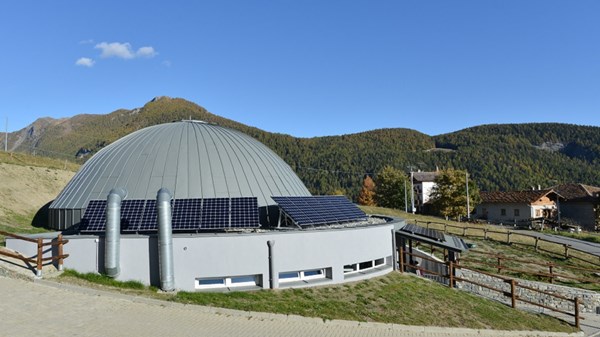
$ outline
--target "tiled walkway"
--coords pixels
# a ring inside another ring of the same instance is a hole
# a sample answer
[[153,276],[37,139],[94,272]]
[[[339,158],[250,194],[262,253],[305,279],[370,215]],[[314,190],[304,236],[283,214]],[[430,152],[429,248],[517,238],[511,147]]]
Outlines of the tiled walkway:
[[[301,337],[314,336],[344,336],[432,336],[567,336],[567,334],[540,332],[506,332],[502,331],[420,327],[374,323],[364,323],[345,321],[326,321],[318,319],[264,313],[248,312],[179,304],[60,284],[49,281],[38,281],[34,282],[0,276],[0,335],[5,336],[148,336],[218,336],[239,337],[297,336]],[[584,334],[573,334],[579,336]]]

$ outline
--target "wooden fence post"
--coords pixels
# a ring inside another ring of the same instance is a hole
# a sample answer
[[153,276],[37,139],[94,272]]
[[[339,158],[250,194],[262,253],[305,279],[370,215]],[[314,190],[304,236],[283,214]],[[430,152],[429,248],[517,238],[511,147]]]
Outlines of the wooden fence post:
[[564,252],[565,258],[569,258],[569,251],[568,244],[564,244],[565,254]]
[[467,235],[466,234],[467,227],[463,227],[463,234],[462,235],[463,237]]
[[535,251],[538,252],[539,237],[535,237]]
[[550,283],[552,284],[554,279],[553,272],[553,264],[550,264],[549,267],[550,279]]
[[37,245],[36,272],[36,276],[41,278],[42,276],[42,271],[43,245],[43,239],[38,237],[37,241]]
[[513,232],[507,231],[507,244],[510,244],[510,236],[512,233]]
[[488,239],[487,228],[484,228],[484,240],[487,240]]
[[448,224],[444,223],[444,233],[447,233],[447,225]]
[[511,304],[512,308],[516,308],[516,281],[513,279],[511,279]]
[[58,270],[61,271],[63,270],[63,257],[62,259],[63,251],[63,238],[62,234],[59,234],[57,238],[58,242]]
[[399,258],[399,269],[400,273],[403,273],[404,271],[404,239],[401,240],[401,244],[398,248]]
[[452,288],[453,288],[454,278],[454,266],[452,261],[449,261],[448,274],[449,272],[449,287]]
[[580,301],[578,297],[575,297],[574,302],[574,306],[575,322],[575,326],[578,330],[580,328],[579,305]]
[[498,265],[497,270],[498,274],[500,274],[502,269],[501,262],[502,262],[502,258],[503,257],[499,256],[497,258],[497,263]]

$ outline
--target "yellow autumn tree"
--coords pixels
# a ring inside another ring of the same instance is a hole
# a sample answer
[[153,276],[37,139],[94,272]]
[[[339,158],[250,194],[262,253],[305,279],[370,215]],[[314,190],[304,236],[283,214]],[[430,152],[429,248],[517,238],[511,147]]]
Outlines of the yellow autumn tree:
[[371,206],[376,206],[375,199],[375,184],[373,180],[370,176],[366,175],[363,181],[362,187],[358,198],[358,202],[360,205]]

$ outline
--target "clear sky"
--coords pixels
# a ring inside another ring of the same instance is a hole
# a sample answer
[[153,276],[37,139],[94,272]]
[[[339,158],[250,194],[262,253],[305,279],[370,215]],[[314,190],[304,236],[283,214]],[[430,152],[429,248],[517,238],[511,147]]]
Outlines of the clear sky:
[[0,11],[0,130],[8,116],[9,131],[19,130],[42,116],[67,117],[82,113],[106,114],[120,108],[133,109],[160,95],[185,98],[207,108],[211,112],[262,129],[304,137],[351,133],[386,127],[404,127],[435,135],[476,125],[492,123],[559,122],[600,126],[600,1],[504,0],[440,1],[392,0],[364,1],[305,0],[173,1],[114,1],[22,0],[3,2]]

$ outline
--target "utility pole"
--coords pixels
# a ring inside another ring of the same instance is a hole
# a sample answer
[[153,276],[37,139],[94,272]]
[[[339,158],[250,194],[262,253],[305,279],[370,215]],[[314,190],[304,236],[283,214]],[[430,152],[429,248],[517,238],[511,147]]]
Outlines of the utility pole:
[[405,178],[404,181],[404,194],[405,208],[405,212],[408,213],[408,207],[407,190],[407,184]]
[[467,205],[467,218],[469,221],[470,217],[470,208],[469,191],[468,180],[469,176],[468,175],[468,170],[466,173],[466,187]]
[[5,152],[8,152],[8,117],[6,117],[5,130]]
[[412,214],[415,214],[415,206],[414,193],[414,189],[413,172],[411,167],[411,169],[411,204],[411,208]]

